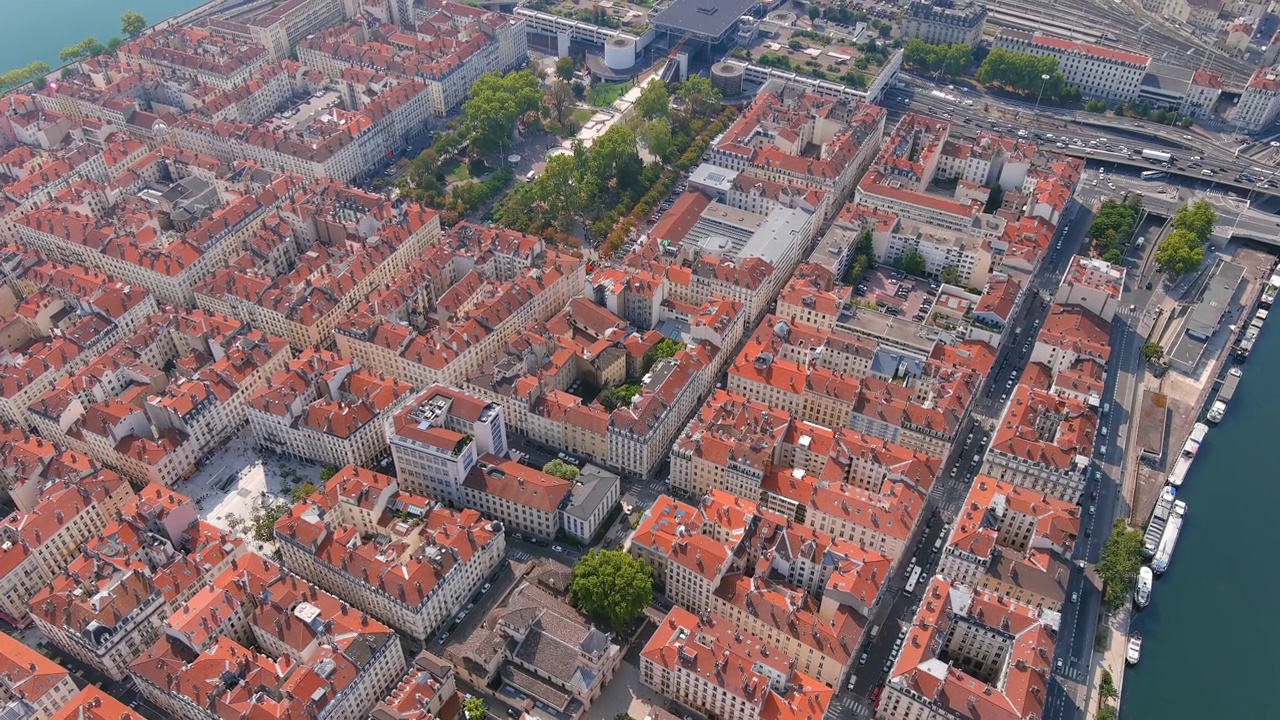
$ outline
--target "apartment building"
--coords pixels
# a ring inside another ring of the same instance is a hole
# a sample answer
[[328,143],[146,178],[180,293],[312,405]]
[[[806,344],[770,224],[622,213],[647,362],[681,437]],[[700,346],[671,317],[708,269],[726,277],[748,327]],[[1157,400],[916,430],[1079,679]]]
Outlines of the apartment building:
[[829,218],[838,208],[838,202],[848,195],[877,152],[883,137],[885,118],[883,109],[863,102],[827,96],[775,82],[767,85],[743,114],[712,144],[708,156],[711,164],[771,182],[821,190],[824,194],[816,213],[821,222]]
[[1004,226],[999,222],[985,223],[979,220],[980,226],[961,231],[919,223],[908,220],[897,219],[890,230],[872,233],[874,256],[877,263],[895,266],[907,251],[919,254],[924,260],[924,274],[929,277],[940,277],[948,270],[956,272],[956,284],[965,287],[984,287],[991,278],[994,261],[990,239],[999,236]]
[[640,653],[640,679],[645,686],[698,711],[729,720],[783,720],[787,718],[822,718],[826,713],[835,692],[818,680],[794,669],[786,652],[738,632],[732,621],[709,613],[699,616],[680,607],[673,607]]
[[[58,664],[6,633],[0,633],[0,704],[5,713],[28,720],[48,720],[61,711],[78,692],[69,672]],[[16,711],[21,707],[23,712]]]
[[451,713],[456,715],[455,708],[460,709],[461,694],[457,691],[456,674],[453,666],[442,658],[424,650],[411,663],[406,674],[375,707],[370,717],[374,720],[426,720],[431,717],[449,717]]
[[415,78],[426,85],[430,98],[430,113],[439,118],[461,105],[471,86],[482,74],[512,70],[527,61],[527,38],[522,30],[523,22],[497,12],[473,13],[477,9],[445,0],[434,4],[432,17],[405,27],[390,24],[369,26],[359,22],[336,26],[301,41],[297,48],[298,60],[309,67],[317,69],[334,81],[342,80],[345,69],[353,67]]
[[[702,550],[708,551],[704,565],[722,570],[721,565],[745,543],[756,526],[757,503],[714,488],[701,497],[696,506],[684,503],[665,495],[659,496],[650,507],[644,511],[624,547],[630,555],[643,561],[652,568],[655,582],[673,602],[690,605],[689,600],[697,594],[708,598],[721,577],[714,573],[708,578],[686,578],[678,566],[682,561],[697,566]],[[710,562],[713,555],[719,559],[720,563]],[[688,580],[696,580],[696,587],[689,585]]]
[[906,9],[902,18],[902,37],[910,39],[918,39],[926,43],[937,45],[963,44],[972,47],[981,39],[987,16],[986,6],[979,2],[964,1],[956,3],[933,0],[913,0]]
[[267,380],[248,400],[245,413],[256,444],[272,451],[337,467],[368,464],[387,451],[386,420],[414,396],[414,388],[406,383],[364,372],[356,361],[345,359],[329,351],[308,349]]
[[995,480],[1016,485],[1074,504],[1080,501],[1093,454],[1097,423],[1097,414],[1080,401],[1019,384],[1010,395],[1009,403],[993,435],[990,447],[984,458],[981,472]]
[[1071,551],[1079,532],[1081,508],[1024,487],[999,482],[980,475],[974,481],[948,537],[936,572],[951,581],[1037,608],[1059,612],[1068,594],[1067,585],[1071,576]]
[[276,524],[275,533],[285,566],[411,637],[425,641],[462,608],[493,573],[505,555],[503,524],[487,520],[474,510],[453,511],[430,499],[401,492],[395,478],[348,465],[311,497],[293,506]]
[[[486,367],[512,337],[526,328],[549,319],[585,288],[585,263],[549,250],[537,267],[522,267],[509,279],[475,270],[459,273],[454,285],[445,289],[437,302],[434,317],[417,320],[418,325],[401,323],[397,314],[406,306],[394,306],[389,315],[381,312],[381,308],[368,303],[361,305],[335,328],[338,350],[346,357],[358,358],[366,369],[422,386],[438,383],[457,386]],[[424,320],[433,318],[439,325],[429,330]]]
[[788,322],[796,322],[826,330],[831,330],[840,317],[853,295],[852,288],[838,283],[839,278],[828,267],[812,262],[806,262],[800,264],[778,297],[775,314]]
[[1118,309],[1124,285],[1125,271],[1123,266],[1114,265],[1100,259],[1076,256],[1072,261],[1054,298],[1055,306],[1079,306],[1106,323],[1110,323]]
[[715,389],[675,441],[670,453],[669,481],[672,487],[691,497],[701,497],[715,489],[755,501],[760,499],[762,482],[766,474],[782,460],[785,437],[793,424],[789,413],[723,390]]
[[534,701],[570,720],[597,717],[590,710],[621,664],[624,652],[611,635],[599,629],[564,600],[570,578],[569,570],[558,564],[535,559],[517,577],[513,587],[477,626],[462,643],[449,647],[444,658],[453,664],[459,677],[477,687],[499,682],[515,688],[524,696],[517,702],[525,709],[532,709]]
[[229,90],[246,84],[250,77],[270,61],[269,53],[262,47],[237,43],[195,27],[173,25],[162,29],[155,29],[121,45],[117,53],[120,62],[128,66],[159,75],[190,78],[203,85]]
[[98,536],[86,543],[67,569],[36,594],[29,603],[31,617],[43,634],[66,654],[116,680],[124,679],[132,662],[162,634],[166,618],[246,553],[243,540],[198,519],[191,499],[157,485],[147,485]]
[[1140,87],[1152,58],[1148,56],[1094,44],[1060,38],[1042,33],[1005,29],[996,35],[992,46],[1010,51],[1054,58],[1068,85],[1079,88],[1083,96],[1119,102],[1133,102],[1138,96]]
[[478,509],[483,515],[499,520],[504,526],[519,532],[546,539],[553,539],[562,526],[562,511],[569,506],[573,484],[569,482],[536,469],[492,455],[483,455],[468,473],[462,485],[464,506]]
[[1275,67],[1263,67],[1255,70],[1247,83],[1231,118],[1234,124],[1245,132],[1255,133],[1270,128],[1280,117],[1280,74]]
[[561,529],[564,534],[585,546],[591,545],[597,533],[618,504],[620,493],[620,476],[593,464],[587,464],[580,471],[570,492],[569,504],[561,510]]
[[211,182],[192,175],[170,184],[154,183],[132,191],[84,179],[18,220],[19,241],[52,260],[96,269],[127,283],[142,285],[164,303],[187,305],[193,301],[193,286],[239,249],[272,209],[292,196],[302,184],[294,177],[279,175],[264,177],[264,184]]
[[1043,717],[1058,625],[1057,613],[1033,608],[1001,596],[981,592],[938,576],[929,581],[909,632],[892,669],[876,715],[889,720],[911,720],[935,717],[982,718],[999,716],[1013,718]]
[[15,511],[0,521],[0,613],[10,622],[20,627],[29,624],[27,602],[47,583],[64,571],[86,542],[100,533],[114,518],[116,513],[134,494],[128,482],[111,471],[101,470],[92,477],[79,482],[54,481],[39,490],[31,509]]
[[[138,332],[113,346],[77,374],[75,383],[55,388],[32,406],[32,416],[41,433],[131,478],[167,486],[193,472],[196,465],[244,425],[246,404],[268,378],[280,371],[292,356],[287,343],[227,318],[198,311],[180,313],[172,309],[149,317]],[[172,362],[172,371],[161,370]]]
[[131,710],[122,703],[96,686],[88,685],[71,697],[66,704],[50,715],[50,720],[117,720],[131,714]]
[[441,240],[441,229],[436,211],[414,203],[392,203],[381,196],[325,180],[309,186],[271,215],[245,244],[244,250],[194,288],[196,306],[210,311],[231,315],[289,341],[294,348],[331,344],[333,328],[358,301],[395,278],[398,272]]
[[356,15],[359,11],[359,4],[350,0],[289,0],[267,7],[264,12],[251,14],[232,20],[225,18],[212,18],[207,21],[208,32],[242,42],[248,41],[265,48],[274,60],[285,60],[289,55],[291,50],[305,38]]
[[[1044,365],[1053,373],[1058,373],[1071,367],[1082,360],[1089,360],[1105,366],[1110,356],[1111,323],[1090,310],[1088,306],[1078,304],[1064,305],[1055,303],[1050,308],[1029,357],[1030,362]],[[1064,293],[1060,287],[1059,294],[1076,295],[1082,296],[1089,304],[1099,306],[1105,313],[1107,304],[1081,290]],[[1072,275],[1068,274],[1067,281],[1071,280]],[[1082,281],[1090,282],[1086,276]]]
[[432,498],[455,508],[465,507],[463,485],[480,456],[506,457],[508,450],[504,410],[501,404],[487,402],[464,392],[440,385],[434,385],[408,401],[392,417],[386,426],[386,434],[399,479],[409,493]]
[[180,720],[218,720],[228,712],[286,717],[305,715],[325,720],[364,717],[405,672],[405,661],[399,640],[390,628],[261,556],[249,553],[218,574],[199,596],[167,613],[160,636],[129,666],[129,673],[142,696],[166,716]]

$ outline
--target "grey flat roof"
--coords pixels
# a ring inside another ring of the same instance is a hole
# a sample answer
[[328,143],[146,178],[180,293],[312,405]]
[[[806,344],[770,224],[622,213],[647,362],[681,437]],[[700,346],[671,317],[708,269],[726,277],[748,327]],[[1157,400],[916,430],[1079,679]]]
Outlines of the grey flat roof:
[[599,504],[604,501],[612,486],[616,486],[621,481],[619,476],[595,465],[586,464],[581,470],[571,494],[570,505],[563,510],[570,514],[583,519],[589,518]]
[[1178,66],[1163,63],[1153,62],[1149,65],[1147,74],[1141,84],[1173,90],[1184,91],[1189,85],[1193,76],[1192,70]]
[[751,7],[756,4],[755,0],[674,0],[667,8],[653,18],[653,25],[687,33],[719,38],[726,34]]
[[1234,295],[1245,273],[1245,267],[1231,262],[1222,262],[1208,282],[1200,301],[1196,304],[1187,320],[1185,328],[1188,334],[1206,339],[1215,332]]

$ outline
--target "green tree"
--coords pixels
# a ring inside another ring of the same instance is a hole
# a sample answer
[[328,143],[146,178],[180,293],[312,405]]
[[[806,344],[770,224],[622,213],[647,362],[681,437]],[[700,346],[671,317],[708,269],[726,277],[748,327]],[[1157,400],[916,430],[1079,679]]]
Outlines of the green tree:
[[1163,347],[1159,344],[1154,342],[1146,342],[1141,349],[1141,354],[1144,359],[1151,362],[1160,360],[1164,355]]
[[1105,704],[1100,706],[1095,718],[1098,720],[1117,720],[1118,715],[1114,706]]
[[488,709],[483,698],[474,695],[470,695],[463,700],[462,707],[463,715],[468,720],[485,720],[488,716]]
[[545,98],[547,108],[551,111],[557,125],[564,128],[566,115],[573,107],[575,102],[570,84],[562,79],[556,78],[547,87]]
[[[1078,91],[1069,88],[1055,58],[1011,51],[996,47],[991,49],[978,69],[977,78],[980,83],[999,85],[1011,91],[1027,96],[1035,96],[1048,101],[1067,101],[1078,97]],[[1048,74],[1048,81],[1042,78]]]
[[1202,243],[1193,232],[1181,229],[1175,229],[1156,248],[1153,258],[1159,270],[1173,277],[1179,277],[1198,268],[1204,260],[1204,251]]
[[575,63],[572,57],[563,57],[556,60],[554,73],[557,78],[564,81],[569,81],[573,78],[575,67]]
[[1207,242],[1210,238],[1218,217],[1216,212],[1206,200],[1199,200],[1192,204],[1182,206],[1176,213],[1172,223],[1174,230],[1182,230],[1192,233],[1201,244]]
[[625,125],[615,124],[608,129],[592,146],[587,158],[588,170],[592,177],[588,178],[595,186],[604,186],[614,181],[618,190],[626,191],[637,185],[643,164],[637,150],[635,133]]
[[1135,586],[1137,576],[1142,564],[1142,531],[1128,528],[1123,520],[1117,519],[1114,524],[1112,532],[1102,547],[1096,570],[1103,582],[1103,600],[1106,607],[1112,610],[1117,609],[1127,602]]
[[597,398],[606,409],[611,412],[623,406],[628,405],[641,390],[640,384],[635,383],[625,383],[625,384],[603,390]]
[[123,42],[121,38],[113,36],[107,42],[105,47],[107,54],[115,55]]
[[818,6],[814,3],[809,3],[807,10],[807,14],[810,21],[817,20],[821,12]]
[[132,11],[125,11],[120,18],[120,22],[121,34],[126,37],[131,37],[140,33],[147,28],[147,22],[142,15]]
[[1094,252],[1109,262],[1118,262],[1123,256],[1137,223],[1138,215],[1137,209],[1134,205],[1107,199],[1101,204],[1087,233],[1087,237],[1094,242]]
[[854,251],[856,256],[862,257],[870,260],[874,260],[874,244],[872,235],[869,229],[865,229],[859,235],[855,243]]
[[668,164],[675,159],[675,146],[669,122],[662,118],[657,118],[646,122],[642,129],[644,143],[651,153],[663,162]]
[[1087,111],[1100,114],[1104,113],[1109,109],[1106,101],[1099,99],[1091,99],[1084,104],[1084,107]]
[[316,490],[316,486],[309,482],[307,482],[295,487],[292,492],[292,496],[295,502],[300,502],[310,497]]
[[925,270],[926,262],[924,257],[916,248],[907,247],[898,256],[892,265],[907,274],[918,277],[923,276]]
[[527,69],[504,74],[490,73],[481,76],[473,84],[462,107],[461,132],[470,141],[472,149],[481,156],[503,153],[511,144],[512,134],[521,118],[542,108],[543,96],[537,77]]
[[649,565],[620,550],[598,550],[592,549],[574,565],[569,589],[571,601],[585,612],[606,619],[614,631],[621,631],[640,614],[653,599],[653,583]]
[[691,118],[707,118],[721,104],[722,98],[721,93],[713,87],[709,79],[695,74],[681,83],[677,91],[677,97],[685,103],[685,109]]
[[290,507],[287,503],[279,502],[255,514],[252,519],[252,530],[253,538],[259,542],[268,542],[274,540],[274,527],[277,521],[287,513]]
[[42,62],[36,61],[23,67],[0,74],[0,90],[8,89],[44,76],[50,72],[49,66]]
[[570,482],[574,481],[580,473],[578,468],[557,458],[551,460],[543,466],[542,471],[547,474],[557,477]]
[[649,352],[653,355],[655,359],[663,359],[673,357],[682,350],[686,349],[684,343],[670,338],[662,338]]
[[325,465],[322,469],[319,475],[319,478],[322,483],[326,483],[339,472],[339,468],[332,465]]
[[940,273],[940,282],[953,285],[959,285],[961,278],[958,270],[953,266],[945,266]]
[[1112,700],[1119,696],[1114,684],[1114,680],[1109,670],[1103,669],[1101,680],[1099,687],[1099,693],[1103,701]]
[[659,79],[649,83],[642,91],[636,103],[635,107],[640,117],[646,120],[666,117],[670,110],[670,98],[665,84]]
[[64,62],[77,62],[86,58],[102,55],[106,52],[106,48],[93,37],[89,37],[74,45],[63,49],[59,54],[59,58]]

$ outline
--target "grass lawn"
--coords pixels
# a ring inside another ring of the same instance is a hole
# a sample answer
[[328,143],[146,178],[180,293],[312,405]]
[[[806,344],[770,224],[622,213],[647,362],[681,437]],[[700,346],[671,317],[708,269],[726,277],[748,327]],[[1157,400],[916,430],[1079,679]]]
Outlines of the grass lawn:
[[570,121],[577,127],[582,127],[589,121],[594,114],[593,110],[586,108],[574,108],[570,114]]
[[455,160],[444,163],[443,168],[445,172],[447,182],[451,183],[467,180],[471,178],[469,170],[468,163]]
[[597,84],[592,86],[589,91],[587,97],[588,104],[598,107],[608,107],[632,87],[634,83],[628,82],[623,82],[614,84]]

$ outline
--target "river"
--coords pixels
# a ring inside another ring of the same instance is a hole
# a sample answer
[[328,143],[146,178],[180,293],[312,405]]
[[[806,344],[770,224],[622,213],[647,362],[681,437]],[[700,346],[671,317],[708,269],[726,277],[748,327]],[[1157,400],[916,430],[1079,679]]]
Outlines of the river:
[[59,51],[91,36],[104,43],[111,37],[120,35],[119,18],[124,11],[138,12],[153,24],[167,17],[179,14],[203,4],[203,0],[0,0],[4,18],[0,25],[0,72],[26,65],[34,60],[42,60],[52,67],[58,67],[61,63],[58,58]]
[[[1124,681],[1121,717],[1125,720],[1199,720],[1206,718],[1241,720],[1280,718],[1280,693],[1272,693],[1280,636],[1273,589],[1280,589],[1280,577],[1266,558],[1280,546],[1280,527],[1275,510],[1280,504],[1280,475],[1276,471],[1276,398],[1280,397],[1280,330],[1271,326],[1262,332],[1223,422],[1209,433],[1178,496],[1188,502],[1187,518],[1168,571],[1156,581],[1151,604],[1137,615],[1133,628],[1144,638],[1140,665],[1127,671]],[[1172,440],[1176,450],[1184,439]]]

